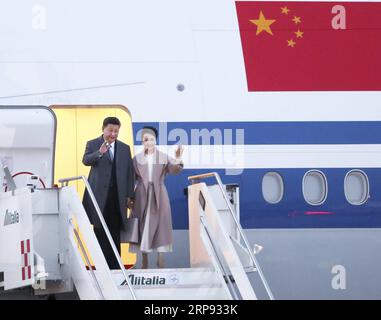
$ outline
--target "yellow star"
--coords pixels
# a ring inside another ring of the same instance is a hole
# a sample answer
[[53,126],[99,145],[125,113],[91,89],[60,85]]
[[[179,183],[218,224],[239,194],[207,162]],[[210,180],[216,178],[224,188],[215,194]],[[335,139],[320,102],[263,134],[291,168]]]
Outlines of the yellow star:
[[296,44],[296,42],[292,39],[288,40],[287,40],[289,48],[290,47],[294,47]]
[[297,38],[303,38],[303,35],[305,33],[299,30],[297,32],[293,32],[295,33]]
[[291,20],[296,23],[295,24],[301,23],[301,17],[294,16],[295,17]]
[[290,9],[287,8],[287,6],[283,7],[281,7],[282,13],[283,14],[289,15],[288,14],[290,10]]
[[256,35],[258,35],[263,31],[265,31],[270,34],[273,35],[270,25],[276,21],[277,20],[266,20],[261,10],[260,13],[260,14],[258,19],[254,20],[250,20],[250,22],[256,25],[257,27]]

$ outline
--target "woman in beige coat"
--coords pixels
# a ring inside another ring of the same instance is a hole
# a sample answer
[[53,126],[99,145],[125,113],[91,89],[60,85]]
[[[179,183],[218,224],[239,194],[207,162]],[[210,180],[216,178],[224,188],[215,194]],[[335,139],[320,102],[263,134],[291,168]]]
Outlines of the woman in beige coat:
[[170,204],[168,194],[164,182],[165,178],[167,174],[178,174],[183,168],[182,158],[183,149],[180,145],[175,152],[175,159],[156,149],[157,130],[152,127],[144,127],[142,133],[142,138],[144,150],[133,158],[133,162],[137,184],[135,190],[135,197],[134,201],[131,205],[133,208],[131,216],[139,219],[139,244],[130,244],[130,252],[142,252],[142,268],[148,268],[148,253],[154,251],[158,251],[157,265],[160,269],[164,267],[164,259],[163,252],[172,252],[172,221]]

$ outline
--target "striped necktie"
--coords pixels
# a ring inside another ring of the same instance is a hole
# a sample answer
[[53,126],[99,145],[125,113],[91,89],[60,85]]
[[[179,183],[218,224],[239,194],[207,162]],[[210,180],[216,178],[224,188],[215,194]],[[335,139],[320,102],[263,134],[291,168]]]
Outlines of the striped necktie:
[[109,149],[110,150],[108,150],[111,161],[115,160],[114,159],[114,152],[113,147],[111,144]]

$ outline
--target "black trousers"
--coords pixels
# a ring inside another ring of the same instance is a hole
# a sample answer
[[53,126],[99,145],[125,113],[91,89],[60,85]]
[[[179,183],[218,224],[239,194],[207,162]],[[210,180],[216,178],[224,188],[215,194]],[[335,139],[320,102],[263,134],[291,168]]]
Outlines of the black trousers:
[[[110,232],[114,243],[117,249],[120,257],[121,250],[120,245],[120,232],[122,224],[118,198],[116,188],[110,188],[105,208],[103,211],[103,216]],[[94,228],[94,231],[102,250],[106,260],[110,269],[120,269],[119,265],[116,258],[109,241],[103,228]]]

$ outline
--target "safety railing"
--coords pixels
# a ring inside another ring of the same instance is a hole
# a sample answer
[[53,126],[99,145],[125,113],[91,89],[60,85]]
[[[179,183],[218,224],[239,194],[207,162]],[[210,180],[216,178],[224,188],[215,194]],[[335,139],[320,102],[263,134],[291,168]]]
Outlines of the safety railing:
[[222,193],[224,199],[227,205],[232,218],[243,241],[250,258],[257,271],[265,289],[268,296],[270,300],[274,300],[274,297],[262,271],[253,253],[249,243],[243,231],[243,229],[238,220],[234,212],[234,210],[229,200],[219,175],[217,172],[210,172],[212,173],[201,174],[188,177],[188,180],[193,184],[198,183],[202,180],[208,178],[215,178],[217,182]]
[[70,219],[69,222],[76,239],[80,247],[80,249],[86,261],[86,265],[89,269],[91,275],[98,291],[103,300],[105,299],[105,298],[100,285],[95,275],[95,273],[93,269],[91,264],[90,259],[86,251],[83,243],[78,231],[77,230],[74,224],[72,219]]
[[215,264],[219,271],[223,276],[223,277],[227,284],[229,291],[231,294],[234,300],[238,300],[239,299],[237,291],[234,287],[233,283],[231,278],[219,257],[217,247],[214,240],[210,233],[205,220],[203,217],[200,217],[200,222],[203,227],[207,237],[211,251],[211,253],[216,264]]
[[83,180],[86,189],[90,197],[99,218],[102,226],[105,232],[114,254],[118,262],[120,268],[124,277],[126,283],[134,300],[138,300],[135,294],[122,261],[118,251],[115,245],[106,223],[103,216],[95,197],[90,185],[86,177],[84,176],[75,176],[77,177],[72,177],[58,180],[62,187],[68,186],[69,182]]

